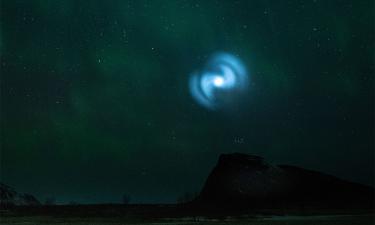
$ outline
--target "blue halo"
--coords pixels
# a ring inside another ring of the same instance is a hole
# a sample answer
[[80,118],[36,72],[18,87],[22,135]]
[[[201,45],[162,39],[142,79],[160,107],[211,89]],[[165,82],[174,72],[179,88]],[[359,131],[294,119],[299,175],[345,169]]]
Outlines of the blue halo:
[[212,55],[203,70],[195,73],[190,77],[189,84],[190,91],[194,99],[201,105],[209,109],[214,110],[227,103],[225,100],[226,96],[246,90],[248,83],[248,77],[246,69],[242,61],[237,57],[228,53],[220,53]]

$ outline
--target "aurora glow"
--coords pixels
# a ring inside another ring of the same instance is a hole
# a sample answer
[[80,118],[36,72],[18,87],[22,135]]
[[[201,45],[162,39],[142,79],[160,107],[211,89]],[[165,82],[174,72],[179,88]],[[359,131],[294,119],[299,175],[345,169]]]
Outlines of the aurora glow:
[[243,62],[237,57],[228,53],[219,53],[213,55],[209,60],[205,66],[204,69],[199,72],[194,73],[190,78],[189,85],[190,91],[194,99],[201,105],[209,109],[215,110],[221,106],[226,104],[226,100],[224,103],[224,97],[230,96],[231,97],[237,97],[232,93],[236,93],[244,91],[248,85],[248,77],[246,69]]
[[[135,0],[105,1],[99,0],[29,1],[1,0],[0,64],[0,181],[20,191],[32,194],[43,202],[50,197],[56,197],[57,203],[119,203],[125,193],[131,197],[131,203],[173,203],[186,193],[198,193],[220,154],[238,152],[262,156],[274,163],[294,164],[369,185],[375,184],[374,151],[375,98],[374,89],[375,76],[374,55],[375,26],[373,0],[352,1],[273,1],[267,0],[206,1],[202,0],[166,1]],[[209,106],[216,102],[217,111],[209,110],[197,103],[189,89],[189,80],[201,78],[212,53],[223,50],[239,57],[247,68],[248,88],[238,95],[235,89],[223,89],[224,80],[222,76],[217,76],[212,86],[216,100],[209,99]]]

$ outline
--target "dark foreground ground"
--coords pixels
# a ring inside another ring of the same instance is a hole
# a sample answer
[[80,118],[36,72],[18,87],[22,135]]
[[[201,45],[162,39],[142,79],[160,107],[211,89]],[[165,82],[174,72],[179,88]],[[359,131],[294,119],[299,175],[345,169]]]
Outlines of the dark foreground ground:
[[196,224],[209,225],[213,224],[222,225],[232,224],[243,225],[247,224],[250,225],[374,225],[374,217],[371,215],[332,215],[330,216],[297,216],[269,217],[263,217],[243,219],[239,219],[227,218],[223,220],[214,219],[210,219],[202,217],[191,217],[172,219],[160,219],[153,221],[142,221],[124,217],[122,218],[108,218],[96,217],[90,218],[68,217],[33,216],[23,217],[11,217],[1,218],[0,224],[8,225],[25,225],[29,224],[60,225],[66,225],[70,224],[75,225],[120,225],[124,224],[131,225],[131,224],[138,225],[149,225],[153,224],[164,225],[162,224],[171,225],[187,225]]
[[165,224],[176,225],[183,225],[198,224],[209,225],[213,224],[222,225],[230,224],[241,225],[247,224],[252,225],[371,225],[375,224],[375,214],[370,211],[317,210],[280,210],[274,209],[236,213],[228,213],[224,211],[210,211],[204,210],[194,211],[188,207],[184,207],[173,205],[132,205],[128,206],[116,205],[100,205],[94,206],[69,206],[13,207],[15,208],[0,211],[0,225],[32,225],[36,224],[49,225],[66,225],[70,224],[75,225],[119,225],[126,224],[161,225]]

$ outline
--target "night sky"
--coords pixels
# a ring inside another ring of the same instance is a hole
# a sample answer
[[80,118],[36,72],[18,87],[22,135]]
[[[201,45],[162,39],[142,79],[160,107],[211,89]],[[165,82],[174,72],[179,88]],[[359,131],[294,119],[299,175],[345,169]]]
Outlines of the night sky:
[[[130,194],[133,203],[173,202],[184,193],[199,191],[221,153],[240,152],[262,156],[272,163],[290,164],[324,172],[349,180],[371,185],[374,181],[374,8],[372,0],[290,0],[286,1],[258,0],[132,0],[88,0],[1,0],[0,58],[1,62],[1,181],[21,192],[32,193],[42,201],[53,195],[61,203],[73,201],[84,203],[119,202],[124,193]],[[210,55],[219,51],[226,51],[241,58],[249,71],[250,87],[237,104],[214,111],[200,106],[191,96],[188,86],[190,74],[205,64]]]

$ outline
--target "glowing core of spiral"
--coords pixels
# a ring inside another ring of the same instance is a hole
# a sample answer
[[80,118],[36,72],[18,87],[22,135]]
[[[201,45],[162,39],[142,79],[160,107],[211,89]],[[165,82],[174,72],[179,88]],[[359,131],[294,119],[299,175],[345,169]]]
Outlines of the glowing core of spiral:
[[229,53],[219,53],[213,55],[208,61],[202,70],[193,74],[190,78],[189,85],[190,91],[194,99],[201,105],[209,109],[217,109],[227,103],[228,99],[235,98],[239,92],[245,91],[248,81],[248,75],[245,66],[239,58]]
[[216,76],[218,77],[215,77],[213,81],[215,86],[217,87],[221,87],[223,85],[224,81],[224,79],[220,76]]

